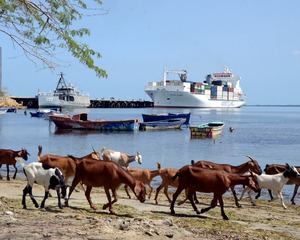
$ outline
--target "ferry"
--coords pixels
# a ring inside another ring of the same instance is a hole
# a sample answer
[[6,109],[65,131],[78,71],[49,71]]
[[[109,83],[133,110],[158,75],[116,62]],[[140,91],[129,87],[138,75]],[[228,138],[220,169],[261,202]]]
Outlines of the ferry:
[[[232,71],[228,68],[226,66],[223,72],[218,72],[207,75],[205,81],[201,82],[195,82],[187,81],[187,70],[164,70],[164,76],[162,81],[156,82],[149,82],[145,89],[145,91],[153,101],[155,107],[171,107],[194,108],[238,108],[245,105],[244,94],[240,86],[240,77],[232,73]],[[171,74],[179,74],[179,80],[172,80],[167,77]]]
[[52,92],[47,93],[39,92],[38,95],[38,104],[40,108],[48,108],[61,107],[59,108],[68,107],[80,107],[80,108],[84,107],[89,107],[90,105],[90,99],[88,95],[83,94],[79,91],[77,90],[70,84],[67,85],[64,79],[63,74],[61,72],[60,77],[58,83],[55,90]]

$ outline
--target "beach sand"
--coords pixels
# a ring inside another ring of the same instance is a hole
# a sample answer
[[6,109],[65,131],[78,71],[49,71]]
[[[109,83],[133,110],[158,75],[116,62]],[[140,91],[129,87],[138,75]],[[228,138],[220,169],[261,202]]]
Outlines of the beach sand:
[[[12,181],[0,180],[0,239],[87,239],[91,240],[104,239],[166,239],[170,238],[177,239],[300,239],[300,205],[293,206],[285,199],[288,209],[284,211],[279,201],[269,202],[265,200],[257,200],[257,206],[252,206],[246,197],[241,202],[243,207],[239,209],[235,207],[231,194],[227,194],[224,198],[225,206],[225,211],[230,220],[226,221],[222,220],[219,206],[202,215],[198,215],[193,211],[189,202],[175,208],[177,215],[173,216],[170,213],[169,204],[162,192],[159,198],[159,205],[155,205],[153,198],[143,203],[138,202],[132,194],[132,199],[127,199],[122,186],[118,192],[119,200],[113,207],[117,215],[112,215],[106,210],[102,210],[102,205],[107,202],[106,197],[102,188],[93,188],[92,193],[92,199],[99,210],[94,211],[90,208],[82,190],[73,193],[69,203],[71,207],[58,209],[56,194],[52,191],[53,196],[47,200],[45,209],[36,209],[27,195],[27,210],[22,209],[21,201],[22,191],[26,184],[25,180],[19,178]],[[198,194],[199,202],[198,209],[208,205],[212,199],[210,194]],[[43,198],[44,192],[42,186],[34,185],[33,192],[39,204]]]

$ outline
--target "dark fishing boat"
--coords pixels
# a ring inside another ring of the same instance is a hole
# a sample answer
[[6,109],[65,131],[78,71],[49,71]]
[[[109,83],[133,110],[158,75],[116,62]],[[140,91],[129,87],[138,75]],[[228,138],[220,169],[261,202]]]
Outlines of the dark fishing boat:
[[140,123],[139,128],[141,130],[158,130],[175,129],[179,129],[185,123],[186,119],[184,118],[174,118],[170,119],[167,119],[158,121],[148,122],[144,122]]
[[190,114],[192,113],[168,113],[166,114],[142,114],[143,122],[150,122],[166,120],[171,119],[175,119],[184,118],[185,120],[186,121],[182,124],[188,125],[190,120]]
[[68,115],[57,114],[49,115],[49,120],[54,122],[57,128],[62,129],[87,130],[110,131],[132,131],[136,129],[137,127],[138,119],[120,120],[89,120],[87,116],[87,113],[81,113],[72,116]]

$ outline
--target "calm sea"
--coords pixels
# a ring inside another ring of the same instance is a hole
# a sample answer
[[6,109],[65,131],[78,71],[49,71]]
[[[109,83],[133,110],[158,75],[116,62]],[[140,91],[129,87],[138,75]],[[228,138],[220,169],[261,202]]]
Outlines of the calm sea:
[[[205,159],[221,163],[229,163],[233,165],[238,165],[248,160],[247,155],[257,159],[263,170],[267,163],[289,163],[295,165],[300,165],[300,107],[260,107],[248,106],[238,109],[154,109],[150,108],[144,109],[78,109],[71,113],[84,111],[88,113],[91,119],[121,119],[136,118],[141,119],[141,113],[191,112],[191,124],[198,124],[210,121],[223,121],[225,125],[222,135],[216,139],[191,139],[189,129],[161,131],[111,132],[107,133],[74,131],[68,132],[57,132],[54,125],[43,119],[30,117],[29,110],[26,117],[22,109],[16,113],[8,113],[0,116],[0,148],[8,148],[15,149],[26,148],[31,155],[29,161],[37,161],[37,146],[42,144],[44,153],[53,153],[63,155],[71,154],[75,156],[82,156],[91,152],[92,148],[99,149],[106,147],[133,154],[138,151],[142,154],[143,162],[141,166],[135,163],[130,166],[156,169],[156,162],[160,162],[163,167],[174,167],[178,168],[195,160]],[[232,126],[235,130],[231,133],[228,128]],[[2,166],[2,176],[5,168]],[[289,186],[286,191],[290,192]]]

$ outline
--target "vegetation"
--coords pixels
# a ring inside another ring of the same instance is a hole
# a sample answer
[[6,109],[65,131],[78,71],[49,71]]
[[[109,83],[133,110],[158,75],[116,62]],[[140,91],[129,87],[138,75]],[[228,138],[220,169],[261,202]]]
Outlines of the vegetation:
[[72,55],[89,68],[95,71],[98,77],[107,77],[106,73],[103,69],[96,65],[95,60],[101,57],[100,53],[90,48],[87,44],[79,42],[80,39],[91,34],[87,28],[77,28],[73,26],[84,17],[100,14],[100,10],[101,0],[95,0],[91,1],[85,0],[65,0],[61,1],[57,0],[0,0],[0,32],[10,38],[14,45],[21,48],[28,59],[35,63],[41,63],[45,66],[52,69],[58,66],[59,62],[56,57],[59,49],[67,49]]

